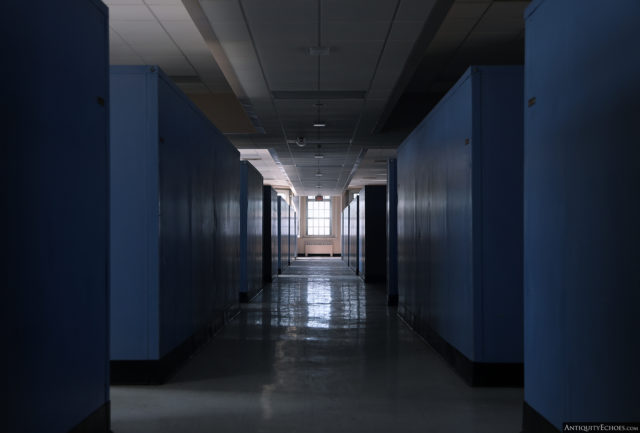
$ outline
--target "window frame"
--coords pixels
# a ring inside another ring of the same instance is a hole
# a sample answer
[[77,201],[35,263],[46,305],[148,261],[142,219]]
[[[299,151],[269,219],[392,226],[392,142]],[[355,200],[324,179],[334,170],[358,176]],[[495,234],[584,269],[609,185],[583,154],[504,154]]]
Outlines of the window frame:
[[[332,225],[333,221],[333,213],[332,215],[333,208],[332,199],[324,197],[322,201],[315,201],[316,198],[308,196],[306,205],[305,226],[305,237],[333,237],[333,229]],[[328,220],[328,234],[310,234],[310,223],[309,225],[310,220]],[[328,204],[328,217],[310,217],[310,204]]]

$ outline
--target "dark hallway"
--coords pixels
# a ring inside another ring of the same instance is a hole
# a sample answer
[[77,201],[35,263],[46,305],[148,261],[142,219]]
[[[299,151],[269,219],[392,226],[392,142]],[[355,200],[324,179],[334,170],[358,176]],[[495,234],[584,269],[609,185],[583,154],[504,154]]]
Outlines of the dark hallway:
[[364,283],[338,258],[299,258],[252,302],[243,306],[241,312],[170,380],[163,386],[115,386],[111,388],[113,433],[238,431],[247,432],[388,432],[392,431],[441,433],[512,433],[520,430],[522,412],[522,388],[473,388],[466,385],[436,352],[399,320],[395,308],[386,307],[386,294],[384,288]]
[[3,135],[0,161],[2,316],[3,347],[0,433],[326,433],[557,433],[569,431],[640,432],[640,199],[640,79],[640,0],[10,0],[2,2],[0,19],[5,51],[2,81]]

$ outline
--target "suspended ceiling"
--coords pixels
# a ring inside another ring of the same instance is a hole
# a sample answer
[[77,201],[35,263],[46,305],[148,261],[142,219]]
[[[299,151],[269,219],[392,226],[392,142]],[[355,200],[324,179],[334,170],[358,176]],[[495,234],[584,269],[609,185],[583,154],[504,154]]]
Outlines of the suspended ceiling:
[[111,65],[142,65],[146,64],[159,65],[220,129],[226,132],[237,133],[253,132],[254,128],[214,58],[209,45],[200,32],[182,0],[103,0],[109,8],[110,60]]
[[[523,45],[523,13],[528,1],[385,0],[105,0],[110,9],[111,64],[159,64],[263,174],[268,184],[291,187],[299,195],[340,195],[345,188],[386,182],[386,159],[394,155],[403,138],[427,113],[470,64],[522,62]],[[303,137],[304,147],[295,143]]]

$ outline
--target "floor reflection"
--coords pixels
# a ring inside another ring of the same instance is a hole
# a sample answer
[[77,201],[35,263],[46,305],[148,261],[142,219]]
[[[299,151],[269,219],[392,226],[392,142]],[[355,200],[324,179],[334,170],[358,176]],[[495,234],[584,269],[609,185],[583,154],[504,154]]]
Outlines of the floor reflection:
[[329,329],[332,316],[339,314],[333,311],[332,297],[331,293],[332,289],[328,279],[322,279],[319,281],[309,281],[306,285],[307,297],[306,295],[307,313],[307,318],[305,326],[312,328],[322,328]]
[[299,259],[258,297],[208,345],[186,365],[170,383],[159,387],[112,387],[112,415],[114,432],[275,432],[360,432],[503,433],[519,431],[521,417],[522,391],[517,389],[471,389],[450,369],[434,351],[400,322],[394,309],[386,307],[386,296],[382,288],[364,284],[339,259]]

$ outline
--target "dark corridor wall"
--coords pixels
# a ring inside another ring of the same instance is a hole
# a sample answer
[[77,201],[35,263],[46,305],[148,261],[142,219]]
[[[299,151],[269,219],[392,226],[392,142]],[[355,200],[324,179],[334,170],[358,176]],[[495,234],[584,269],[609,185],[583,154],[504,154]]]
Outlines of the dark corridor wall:
[[240,261],[240,302],[247,302],[261,290],[262,286],[263,272],[262,268],[263,264],[262,252],[263,244],[263,177],[248,161],[241,161],[241,190],[240,199],[241,227],[240,240],[241,244]]
[[[525,402],[558,430],[567,421],[621,422],[630,421],[640,422],[640,339],[637,334],[640,327],[640,202],[638,189],[640,185],[640,67],[638,22],[640,18],[640,2],[633,0],[606,2],[598,0],[533,1],[526,15],[525,152],[524,177],[525,206],[524,271],[525,314]],[[538,433],[539,429],[525,417],[525,431]]]
[[[161,382],[211,331],[220,327],[238,303],[240,235],[240,170],[239,153],[158,67],[152,66],[112,67],[111,172],[111,340],[112,378],[118,382]],[[148,361],[135,364],[124,361]]]
[[263,258],[263,283],[269,283],[277,276],[278,270],[278,197],[276,192],[270,185],[263,185],[263,246],[262,250]]
[[523,355],[522,252],[522,209],[523,67],[494,67],[471,67],[425,119],[402,144],[398,152],[398,283],[400,312],[414,328],[432,342],[454,365],[461,366],[458,370],[471,384],[521,384]]
[[106,433],[109,425],[108,352],[108,138],[109,100],[108,69],[108,9],[98,0],[58,0],[38,2],[3,1],[0,16],[0,32],[4,41],[2,82],[3,128],[0,173],[2,180],[2,229],[0,271],[2,278],[2,333],[3,349],[0,430],[10,433],[67,432],[80,424],[91,431]]

